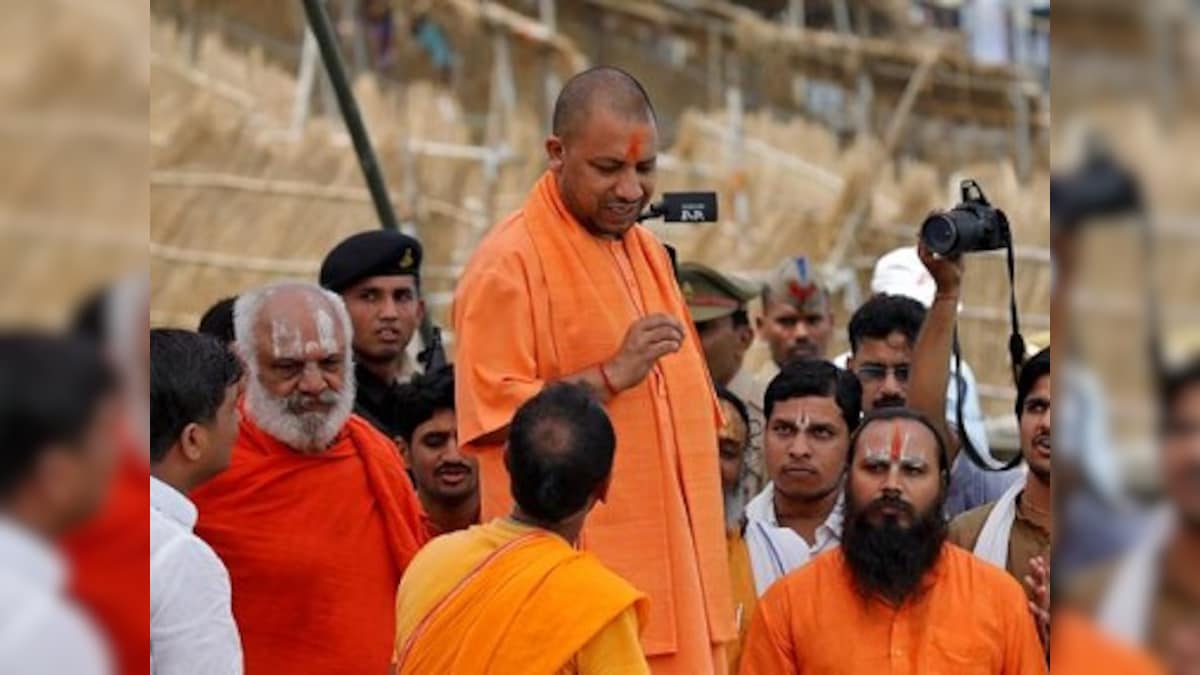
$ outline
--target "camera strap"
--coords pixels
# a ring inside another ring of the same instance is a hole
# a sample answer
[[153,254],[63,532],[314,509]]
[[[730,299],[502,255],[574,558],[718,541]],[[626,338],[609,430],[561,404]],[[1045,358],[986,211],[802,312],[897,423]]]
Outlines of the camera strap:
[[1026,353],[1026,345],[1020,329],[1018,309],[1016,297],[1015,260],[1015,255],[1011,232],[1006,235],[1007,243],[1006,249],[1007,263],[1007,272],[1010,289],[1009,295],[1010,323],[1011,331],[1008,344],[1011,370],[1014,384],[1018,381],[1021,368],[1024,364]]
[[[961,449],[974,464],[981,469],[992,472],[1012,470],[1022,462],[1022,453],[1017,453],[1015,457],[1003,465],[999,466],[983,456],[979,449],[974,446],[964,424],[964,412],[966,388],[957,321],[954,328],[953,345],[954,371],[952,375],[956,387],[955,418]],[[1020,371],[1025,359],[1026,345],[1020,330],[1015,284],[1015,255],[1011,233],[1007,237],[1006,247],[1007,259],[1007,271],[1010,289],[1009,296],[1010,321],[1011,331],[1008,344],[1011,370],[1014,384],[1018,381]]]

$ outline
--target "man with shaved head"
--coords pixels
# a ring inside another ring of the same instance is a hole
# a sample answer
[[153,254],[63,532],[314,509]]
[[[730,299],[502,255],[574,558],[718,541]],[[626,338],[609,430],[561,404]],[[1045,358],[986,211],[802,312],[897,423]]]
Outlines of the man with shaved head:
[[191,494],[200,514],[195,530],[219,555],[229,569],[235,618],[241,632],[246,673],[384,673],[389,666],[394,626],[393,597],[403,571],[427,536],[426,520],[393,442],[353,412],[355,385],[351,359],[351,321],[341,297],[311,283],[281,282],[241,294],[234,307],[236,346],[248,369],[241,421],[228,470]]
[[550,383],[563,380],[585,385],[603,402],[615,428],[618,448],[608,499],[594,511],[580,535],[581,546],[650,597],[650,616],[641,641],[654,673],[709,673],[724,670],[724,645],[736,639],[724,534],[721,480],[714,457],[720,412],[701,347],[664,246],[636,220],[653,195],[659,136],[654,112],[644,88],[629,74],[613,67],[597,67],[574,76],[564,87],[556,103],[551,133],[544,142],[549,166],[519,210],[494,226],[478,247],[457,288],[453,313],[457,341],[456,406],[459,442],[479,456],[483,522],[512,510],[502,450],[514,411]]

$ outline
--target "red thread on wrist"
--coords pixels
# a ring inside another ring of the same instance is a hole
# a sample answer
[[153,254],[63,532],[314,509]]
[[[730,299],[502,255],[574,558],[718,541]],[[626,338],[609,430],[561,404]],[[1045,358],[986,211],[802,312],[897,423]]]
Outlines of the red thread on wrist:
[[604,364],[601,364],[598,368],[604,385],[610,396],[611,397],[616,397],[619,392],[613,385],[606,372]]

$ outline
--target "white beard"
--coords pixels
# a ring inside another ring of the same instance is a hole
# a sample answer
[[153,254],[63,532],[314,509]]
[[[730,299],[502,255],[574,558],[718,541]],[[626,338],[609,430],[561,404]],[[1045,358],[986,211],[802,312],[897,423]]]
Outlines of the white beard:
[[352,414],[355,396],[355,383],[352,369],[348,369],[341,390],[332,394],[337,397],[333,408],[327,412],[296,413],[289,409],[288,398],[277,397],[269,393],[258,381],[257,374],[252,372],[246,387],[246,407],[255,424],[273,438],[300,452],[321,452],[327,449],[337,436]]
[[726,531],[732,531],[740,528],[740,525],[745,513],[746,500],[742,493],[740,484],[734,487],[732,491],[723,491],[723,499]]

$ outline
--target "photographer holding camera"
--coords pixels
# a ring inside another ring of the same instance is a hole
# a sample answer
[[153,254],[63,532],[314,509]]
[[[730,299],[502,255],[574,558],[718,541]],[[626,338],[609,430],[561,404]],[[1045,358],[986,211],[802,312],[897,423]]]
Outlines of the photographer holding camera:
[[[1018,393],[1015,407],[1019,425],[1021,457],[1030,468],[1025,480],[1015,484],[998,500],[958,516],[950,525],[949,540],[1004,569],[1025,584],[1034,611],[1044,631],[1047,618],[1049,554],[1052,529],[1051,474],[1052,447],[1050,353],[1045,348],[1026,363],[1017,358],[1016,347],[1024,348],[1015,319],[1010,344]],[[910,406],[934,419],[948,442],[952,458],[963,446],[963,440],[950,433],[940,414],[944,410],[950,359],[964,268],[963,253],[1007,247],[1012,261],[1011,236],[1004,213],[989,206],[972,180],[963,184],[964,202],[947,213],[931,215],[923,227],[918,253],[938,286],[934,301],[918,338],[913,361]]]

